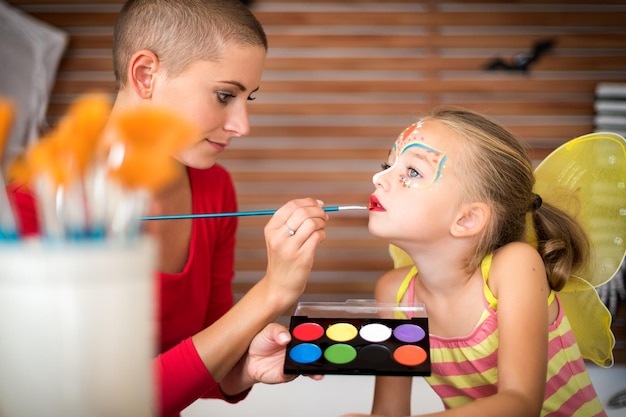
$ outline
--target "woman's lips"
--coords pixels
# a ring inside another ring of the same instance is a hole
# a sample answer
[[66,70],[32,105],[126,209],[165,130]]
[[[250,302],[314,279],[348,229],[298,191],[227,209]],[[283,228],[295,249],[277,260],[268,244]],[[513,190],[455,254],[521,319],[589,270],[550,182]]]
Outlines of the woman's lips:
[[369,210],[372,211],[385,211],[384,207],[382,205],[376,197],[372,195],[370,198],[370,202],[368,206]]
[[205,141],[218,151],[222,151],[226,149],[227,145],[228,144],[217,143],[219,142],[214,142],[208,139],[205,139]]

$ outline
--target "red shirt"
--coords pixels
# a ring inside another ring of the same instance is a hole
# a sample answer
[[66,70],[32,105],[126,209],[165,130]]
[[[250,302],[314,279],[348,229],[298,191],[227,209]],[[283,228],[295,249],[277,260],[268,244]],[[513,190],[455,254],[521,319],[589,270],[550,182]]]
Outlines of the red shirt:
[[[192,229],[188,259],[183,271],[176,274],[158,273],[159,307],[159,354],[153,361],[155,372],[158,377],[157,391],[163,416],[175,416],[198,398],[220,398],[225,399],[218,386],[204,365],[191,341],[191,337],[214,322],[230,309],[233,303],[232,282],[234,275],[234,254],[237,217],[194,219]],[[223,167],[216,165],[206,170],[187,169],[191,184],[193,213],[233,212],[237,211],[236,193],[230,175]],[[8,191],[16,206],[21,235],[39,234],[39,230],[34,199],[27,188],[10,185]],[[237,402],[247,396],[245,392],[238,396],[227,398],[231,402]]]

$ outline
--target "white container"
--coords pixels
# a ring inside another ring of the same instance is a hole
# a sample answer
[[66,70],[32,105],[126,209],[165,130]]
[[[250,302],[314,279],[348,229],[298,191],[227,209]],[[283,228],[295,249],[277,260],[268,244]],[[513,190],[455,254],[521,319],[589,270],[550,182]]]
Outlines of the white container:
[[118,416],[151,416],[155,414],[154,383],[151,362],[156,349],[155,243],[146,237],[132,242],[91,241],[48,243],[37,240],[0,244],[0,417],[61,416],[65,417]]

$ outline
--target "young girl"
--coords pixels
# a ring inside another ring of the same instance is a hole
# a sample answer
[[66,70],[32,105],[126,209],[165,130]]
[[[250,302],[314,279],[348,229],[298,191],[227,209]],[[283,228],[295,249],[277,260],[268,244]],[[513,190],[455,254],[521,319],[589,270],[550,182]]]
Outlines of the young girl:
[[[386,239],[406,252],[415,265],[392,270],[380,278],[376,288],[377,301],[426,305],[429,319],[432,373],[426,380],[443,401],[446,411],[437,414],[452,416],[606,416],[592,384],[579,349],[556,292],[563,287],[570,274],[584,265],[589,255],[590,244],[581,226],[571,217],[544,201],[533,192],[534,178],[532,164],[519,141],[501,126],[476,113],[450,107],[438,109],[404,131],[397,140],[383,171],[374,176],[375,191],[372,195],[369,228],[373,235]],[[389,416],[409,416],[412,378],[403,377],[376,377],[372,414]],[[526,241],[538,243],[534,247]]]

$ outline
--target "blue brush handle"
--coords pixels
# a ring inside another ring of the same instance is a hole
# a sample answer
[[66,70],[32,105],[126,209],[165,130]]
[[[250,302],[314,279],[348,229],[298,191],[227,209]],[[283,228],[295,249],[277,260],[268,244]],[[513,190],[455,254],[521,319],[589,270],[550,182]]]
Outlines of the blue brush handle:
[[[148,216],[139,218],[144,221],[149,220],[163,220],[186,219],[208,218],[229,217],[272,215],[278,210],[264,210],[262,211],[230,212],[222,213],[213,213],[191,214],[172,215],[154,216]],[[365,210],[368,208],[364,206],[328,206],[322,208],[326,212],[331,212],[343,210]]]

